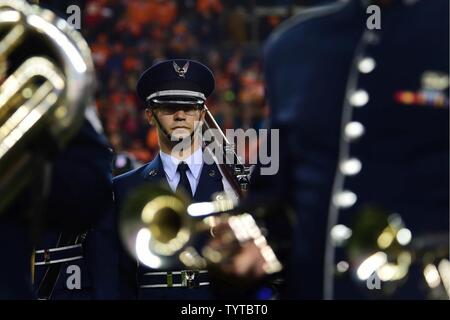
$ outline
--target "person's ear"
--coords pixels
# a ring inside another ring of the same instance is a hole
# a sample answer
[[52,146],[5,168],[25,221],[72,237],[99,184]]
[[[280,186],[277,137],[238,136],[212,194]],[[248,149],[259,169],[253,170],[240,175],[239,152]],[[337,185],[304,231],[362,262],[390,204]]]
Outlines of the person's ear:
[[204,107],[200,112],[200,114],[199,121],[204,122],[206,113],[206,109]]
[[148,108],[144,110],[146,111],[145,112],[147,120],[148,121],[150,125],[154,126],[156,125],[154,117],[154,111],[149,108]]

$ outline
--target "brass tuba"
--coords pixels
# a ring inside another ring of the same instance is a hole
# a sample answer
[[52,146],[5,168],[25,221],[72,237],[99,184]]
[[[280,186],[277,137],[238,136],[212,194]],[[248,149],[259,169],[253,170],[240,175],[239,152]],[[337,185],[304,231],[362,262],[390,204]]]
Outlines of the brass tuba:
[[82,36],[64,20],[50,11],[20,0],[0,0],[0,198],[0,215],[6,207],[30,181],[35,170],[35,165],[39,158],[46,159],[64,146],[80,127],[86,110],[86,106],[92,97],[94,79],[93,64],[88,46]]

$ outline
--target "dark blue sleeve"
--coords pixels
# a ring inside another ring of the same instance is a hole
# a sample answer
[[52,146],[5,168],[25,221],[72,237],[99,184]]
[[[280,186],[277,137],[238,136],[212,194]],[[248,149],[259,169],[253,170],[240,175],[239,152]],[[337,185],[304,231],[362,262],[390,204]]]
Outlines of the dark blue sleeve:
[[138,294],[137,271],[137,261],[128,254],[125,249],[120,238],[119,221],[120,212],[122,205],[122,201],[126,198],[126,193],[130,188],[135,187],[126,181],[121,181],[121,179],[115,178],[113,183],[114,197],[114,217],[115,225],[114,234],[115,238],[114,243],[118,256],[118,267],[119,273],[118,282],[120,299],[127,300],[132,300],[137,299]]
[[87,119],[78,133],[63,152],[56,157],[52,168],[51,191],[47,202],[46,219],[50,228],[77,232],[84,231],[94,224],[101,215],[111,209],[112,203],[112,183],[111,164],[112,154],[104,136],[96,132]]
[[[33,236],[35,227],[44,227],[48,230],[59,232],[74,232],[79,233],[87,231],[100,218],[112,209],[111,153],[104,136],[96,132],[89,122],[85,121],[80,131],[70,142],[66,148],[52,160],[52,170],[49,176],[51,186],[48,199],[46,199],[42,215],[34,206],[31,190],[34,186],[30,185],[12,206],[4,216],[0,217],[0,247],[8,259],[8,263],[4,263],[0,270],[0,298],[7,298],[28,299],[32,298],[31,277],[31,259]],[[36,226],[29,218],[30,210],[41,222]]]
[[116,229],[116,221],[113,207],[111,210],[104,213],[99,219],[95,226],[88,234],[84,248],[87,261],[88,271],[93,282],[93,299],[98,300],[111,300],[120,299],[119,284],[119,246]]

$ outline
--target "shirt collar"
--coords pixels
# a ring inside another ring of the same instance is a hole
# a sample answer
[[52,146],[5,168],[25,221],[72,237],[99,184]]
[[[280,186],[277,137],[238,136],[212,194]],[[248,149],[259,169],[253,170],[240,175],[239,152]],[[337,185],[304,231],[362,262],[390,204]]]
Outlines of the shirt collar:
[[187,158],[183,160],[174,157],[169,154],[165,153],[160,150],[160,155],[164,170],[169,180],[173,180],[177,172],[178,164],[182,161],[186,162],[194,178],[198,180],[202,168],[203,162],[203,155],[202,148],[198,147],[196,151]]

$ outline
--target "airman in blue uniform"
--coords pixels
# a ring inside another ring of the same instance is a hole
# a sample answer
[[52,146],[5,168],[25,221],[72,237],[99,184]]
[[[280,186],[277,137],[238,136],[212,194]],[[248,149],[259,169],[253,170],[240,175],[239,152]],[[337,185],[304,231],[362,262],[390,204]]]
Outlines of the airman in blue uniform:
[[[175,192],[182,190],[193,202],[210,201],[215,193],[225,191],[232,192],[230,186],[223,177],[217,165],[205,163],[203,156],[202,141],[198,135],[205,114],[204,103],[215,87],[213,73],[201,63],[190,60],[170,60],[157,63],[144,72],[137,83],[137,94],[147,107],[146,112],[149,122],[157,128],[160,152],[150,163],[115,178],[113,182],[116,210],[120,211],[128,196],[141,185],[151,183],[156,185],[161,184]],[[124,250],[120,250],[120,289],[122,298],[133,299],[210,299],[215,298],[210,288],[207,270],[194,270],[195,285],[190,286],[184,277],[190,276],[180,262],[176,269],[151,269],[129,257]],[[187,148],[180,152],[176,148],[181,143],[186,143]]]

